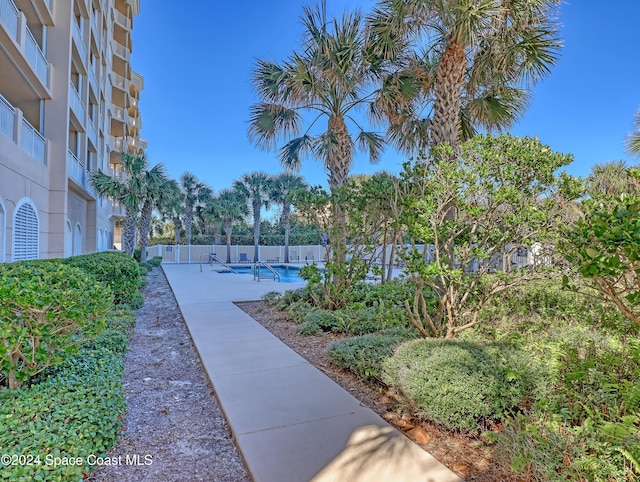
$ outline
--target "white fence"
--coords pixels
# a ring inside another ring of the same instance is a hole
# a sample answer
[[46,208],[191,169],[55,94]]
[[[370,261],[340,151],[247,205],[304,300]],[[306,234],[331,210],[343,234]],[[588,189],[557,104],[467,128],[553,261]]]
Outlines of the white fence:
[[[162,256],[164,263],[176,263],[180,264],[199,263],[202,256],[215,253],[217,257],[226,262],[227,258],[227,245],[156,245],[148,248],[147,253],[148,258],[155,256]],[[326,248],[320,245],[313,245],[297,246],[289,246],[289,262],[298,263],[324,261],[326,256]],[[259,246],[259,261],[270,263],[284,263],[284,246]],[[254,256],[254,245],[231,245],[230,263],[240,263],[253,262]]]

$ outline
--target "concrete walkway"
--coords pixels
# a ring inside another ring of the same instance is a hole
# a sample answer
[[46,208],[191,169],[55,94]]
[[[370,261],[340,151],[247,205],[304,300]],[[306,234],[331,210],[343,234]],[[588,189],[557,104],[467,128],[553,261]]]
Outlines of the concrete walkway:
[[255,282],[252,275],[216,273],[207,265],[201,273],[198,265],[168,265],[163,267],[210,380],[252,477],[257,482],[334,482],[374,481],[387,482],[420,481],[439,482],[460,481],[457,476],[301,357],[231,302],[237,301],[259,300],[266,292],[293,289],[304,284],[267,281]]

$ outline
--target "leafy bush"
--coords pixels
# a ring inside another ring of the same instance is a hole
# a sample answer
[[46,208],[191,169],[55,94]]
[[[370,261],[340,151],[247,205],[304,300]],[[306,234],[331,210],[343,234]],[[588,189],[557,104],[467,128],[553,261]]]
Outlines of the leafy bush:
[[138,290],[140,279],[140,273],[137,262],[124,253],[108,252],[102,252],[93,254],[76,256],[64,259],[63,262],[72,266],[78,267],[93,275],[100,281],[109,286],[114,295],[114,300],[116,304],[127,304],[134,308],[138,308],[142,306],[143,301],[142,296]]
[[[0,418],[2,422],[0,433],[0,453],[13,455],[40,456],[40,464],[4,466],[0,472],[0,480],[24,481],[41,480],[54,481],[83,480],[86,472],[92,469],[87,462],[88,455],[105,456],[122,431],[122,418],[126,409],[125,400],[121,385],[124,353],[127,347],[127,337],[114,338],[114,334],[124,334],[131,330],[136,317],[130,311],[121,309],[109,315],[108,327],[99,337],[83,345],[80,353],[61,364],[50,368],[19,389],[0,391]],[[61,465],[54,467],[46,463],[54,457],[82,458],[83,463],[77,466]]]
[[373,333],[389,328],[398,327],[407,327],[409,324],[405,310],[399,306],[389,306],[381,300],[370,307],[358,310],[346,310],[337,312],[340,320],[340,326],[334,331],[339,331],[347,334],[358,335]]
[[157,267],[161,265],[163,258],[162,256],[154,256],[152,259],[146,262],[154,267]]
[[302,323],[305,319],[308,314],[314,310],[314,309],[308,302],[304,301],[296,301],[289,305],[288,313],[292,320],[297,323]]
[[522,286],[513,288],[509,292],[498,295],[486,304],[480,315],[482,328],[485,334],[497,338],[511,337],[512,340],[524,340],[525,336],[548,331],[552,326],[574,324],[597,327],[613,333],[640,333],[637,326],[627,320],[618,312],[588,289],[584,288],[580,294],[564,288],[560,274],[555,274],[544,280],[531,281]]
[[640,472],[640,430],[638,426],[640,409],[640,341],[634,339],[626,344],[617,343],[596,332],[574,330],[552,337],[552,347],[544,355],[553,357],[557,366],[555,380],[558,388],[533,406],[530,412],[520,414],[504,427],[503,433],[491,436],[497,442],[496,449],[498,460],[519,475],[526,475],[531,480],[591,480],[596,481],[635,480]]
[[478,432],[485,421],[494,420],[501,421],[519,405],[528,394],[544,395],[548,389],[545,383],[546,377],[542,365],[524,351],[507,344],[495,343],[483,344],[452,340],[424,339],[408,342],[397,349],[393,356],[383,362],[383,382],[397,388],[415,404],[425,418],[451,429]]
[[360,379],[371,381],[382,381],[381,374],[382,362],[392,354],[394,348],[402,342],[416,337],[416,331],[406,328],[389,328],[376,333],[358,336],[334,342],[327,351],[328,357],[340,367],[354,372]]
[[304,318],[304,322],[300,326],[297,331],[299,334],[308,335],[319,334],[326,331],[338,331],[337,329],[340,323],[340,319],[335,312],[327,310],[315,310],[307,313]]
[[109,289],[82,270],[56,262],[40,263],[20,262],[0,265],[0,339],[4,348],[0,356],[0,372],[6,376],[11,389],[15,389],[23,382],[51,365],[60,363],[78,351],[78,345],[85,340],[98,335],[105,327],[105,317],[112,304],[113,298]]

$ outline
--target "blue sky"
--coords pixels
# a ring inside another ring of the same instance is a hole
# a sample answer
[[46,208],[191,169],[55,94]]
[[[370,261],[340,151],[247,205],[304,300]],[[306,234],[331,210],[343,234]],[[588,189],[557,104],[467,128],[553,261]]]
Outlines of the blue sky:
[[[251,88],[250,77],[256,58],[281,61],[299,47],[302,30],[299,18],[306,0],[241,0],[234,2],[192,0],[182,8],[173,0],[141,0],[141,11],[134,22],[132,66],[145,77],[145,88],[141,95],[142,137],[148,141],[147,155],[152,164],[162,162],[173,179],[188,169],[218,192],[245,173],[260,170],[273,174],[283,172],[274,152],[263,152],[251,145],[247,138],[249,108],[257,99]],[[565,46],[551,75],[535,88],[535,96],[527,113],[510,132],[517,136],[537,136],[556,151],[573,154],[576,160],[568,169],[572,174],[586,176],[593,164],[621,159],[631,162],[624,149],[624,138],[632,130],[633,116],[640,106],[640,0],[570,0],[561,9],[562,36]],[[364,156],[355,158],[352,173],[371,173],[381,169],[398,172],[404,157],[388,148],[380,163],[372,166]],[[310,183],[326,185],[326,174],[318,161],[309,158],[299,173]],[[365,11],[376,3],[372,0],[327,0],[329,13],[337,14],[345,8],[359,7]]]

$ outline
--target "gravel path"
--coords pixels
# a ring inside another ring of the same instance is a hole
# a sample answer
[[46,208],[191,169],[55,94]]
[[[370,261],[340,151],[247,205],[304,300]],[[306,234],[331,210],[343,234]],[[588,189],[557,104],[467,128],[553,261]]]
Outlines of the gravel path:
[[147,285],[144,291],[145,304],[137,313],[135,333],[130,342],[130,350],[126,356],[123,382],[128,408],[125,424],[125,432],[108,458],[117,464],[107,466],[91,475],[91,481],[163,482],[182,481],[251,481],[208,381],[164,273],[161,269],[155,269],[148,274]]

